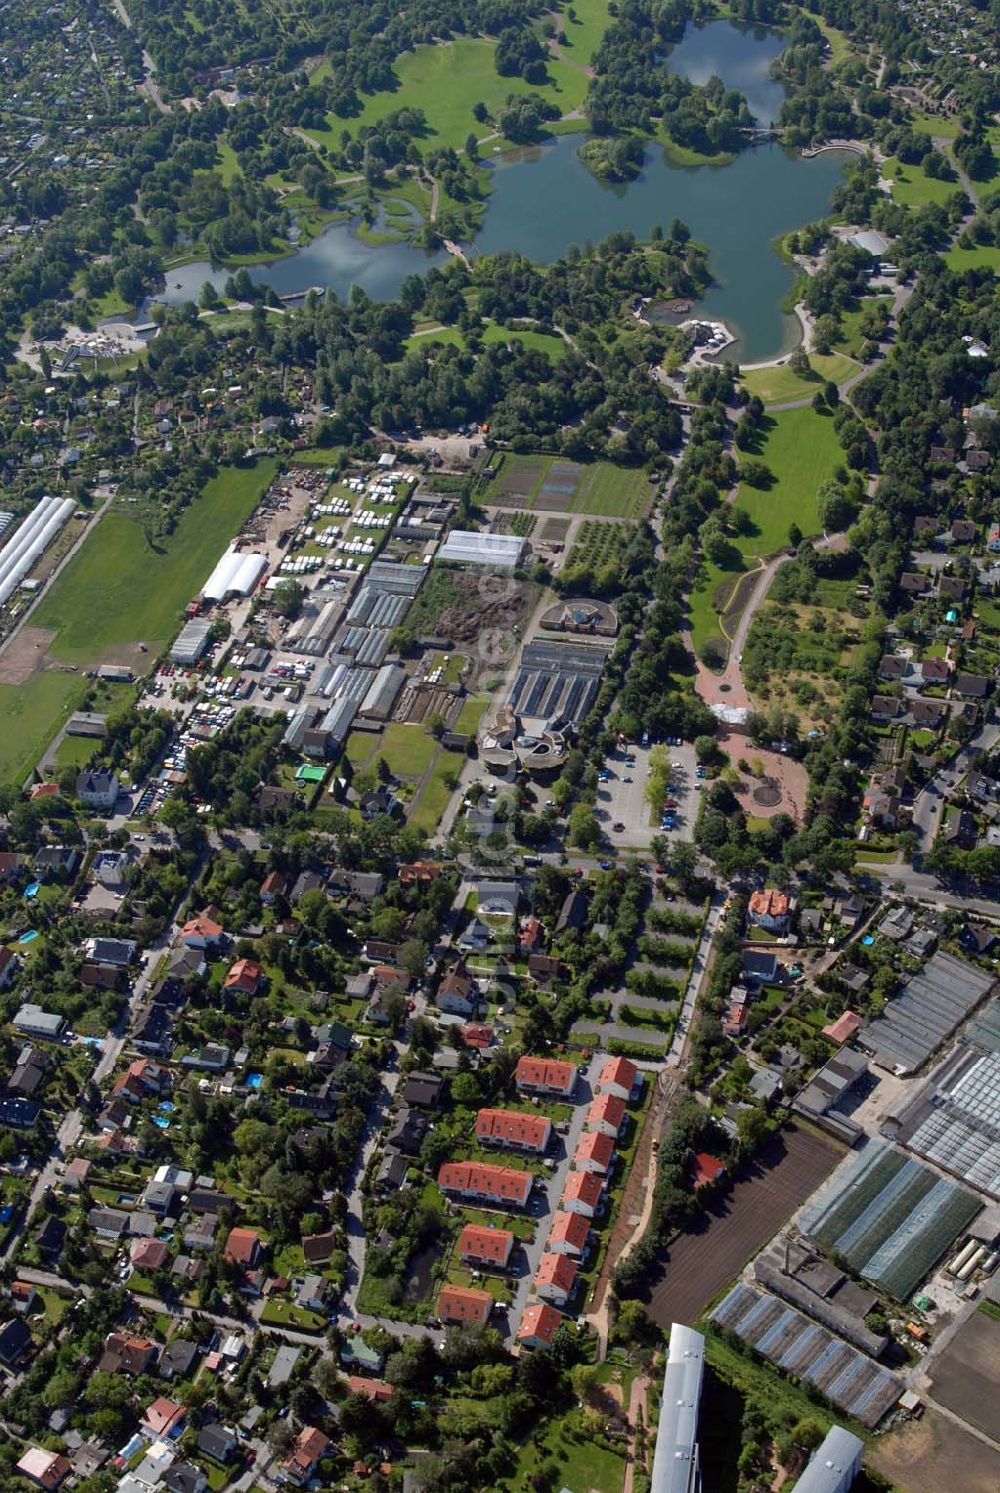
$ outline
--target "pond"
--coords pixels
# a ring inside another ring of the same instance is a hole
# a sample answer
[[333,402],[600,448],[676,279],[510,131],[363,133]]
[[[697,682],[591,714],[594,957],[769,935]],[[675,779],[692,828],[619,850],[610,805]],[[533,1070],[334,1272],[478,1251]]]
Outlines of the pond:
[[729,20],[714,20],[702,26],[688,25],[682,39],[668,56],[667,67],[698,86],[704,85],[714,76],[719,77],[728,89],[737,90],[746,97],[751,114],[758,125],[768,127],[774,124],[785,95],[785,86],[771,76],[771,66],[787,42],[780,33],[760,27],[746,27]]
[[[797,321],[780,309],[794,276],[773,248],[776,237],[826,214],[846,158],[840,151],[807,160],[773,143],[744,150],[733,162],[722,166],[679,167],[671,165],[658,145],[648,147],[640,175],[626,186],[600,182],[579,160],[580,135],[563,135],[537,147],[498,156],[489,164],[494,177],[484,223],[471,252],[475,255],[515,249],[538,263],[551,263],[571,246],[600,241],[612,231],[628,229],[644,239],[656,223],[666,227],[679,216],[709,249],[715,282],[698,306],[698,315],[726,321],[737,339],[727,356],[747,363],[787,354],[800,338]],[[351,224],[337,222],[293,255],[251,270],[252,278],[285,295],[324,285],[344,299],[354,283],[376,299],[393,298],[407,276],[447,262],[444,251],[429,253],[404,242],[373,247],[360,242]],[[687,30],[668,63],[695,79],[719,73],[726,85],[744,90],[758,119],[769,123],[783,96],[783,86],[768,77],[768,68],[784,41],[777,33],[722,21]],[[221,291],[228,273],[203,261],[169,271],[163,300],[171,304],[195,298],[207,278]]]

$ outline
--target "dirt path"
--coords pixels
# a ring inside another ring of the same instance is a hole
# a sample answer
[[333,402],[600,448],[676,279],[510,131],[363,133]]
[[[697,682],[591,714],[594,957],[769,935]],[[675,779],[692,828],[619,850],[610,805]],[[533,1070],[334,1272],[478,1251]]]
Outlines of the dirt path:
[[[630,1451],[627,1461],[622,1493],[632,1493],[633,1484],[641,1440],[645,1429],[646,1419],[646,1396],[651,1384],[650,1378],[640,1374],[632,1383],[628,1409],[628,1418],[631,1431]],[[644,1455],[642,1471],[646,1472]]]

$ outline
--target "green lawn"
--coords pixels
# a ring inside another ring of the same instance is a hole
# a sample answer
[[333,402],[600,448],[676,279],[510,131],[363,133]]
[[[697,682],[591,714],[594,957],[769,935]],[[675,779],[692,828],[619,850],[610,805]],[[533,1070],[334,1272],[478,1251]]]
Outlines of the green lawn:
[[915,132],[950,140],[956,139],[960,133],[960,128],[956,121],[948,118],[923,114],[916,114],[911,121],[911,127]]
[[252,467],[223,469],[207,483],[202,496],[183,513],[173,534],[154,551],[139,524],[121,512],[109,512],[54,584],[32,618],[33,625],[57,631],[50,654],[61,661],[80,664],[98,662],[107,651],[141,642],[162,646],[179,625],[181,611],[209,575],[222,550],[251,511],[276,472],[276,461],[267,457]]
[[75,674],[50,671],[37,674],[22,685],[0,684],[0,716],[5,724],[0,740],[0,782],[20,784],[41,757],[52,738],[71,713],[78,708],[87,687],[87,680]]
[[860,321],[865,306],[882,301],[891,306],[891,297],[865,297],[854,309],[840,313],[841,333],[836,345],[839,351],[850,356],[857,357],[860,353],[864,340],[860,333]]
[[732,541],[744,557],[770,554],[787,544],[789,527],[795,521],[806,537],[821,532],[816,505],[816,490],[844,458],[830,416],[821,415],[807,407],[766,417],[769,428],[759,455],[774,474],[775,482],[768,490],[760,490],[741,484],[737,498],[738,504],[749,512],[756,526],[754,533],[736,538]]
[[[561,360],[566,356],[567,344],[558,336],[528,329],[512,329],[493,323],[484,326],[481,335],[484,345],[516,342],[521,343],[527,348],[543,352],[555,361]],[[416,331],[405,341],[406,352],[419,351],[429,345],[465,347],[465,339],[459,327],[435,326]]]
[[835,66],[850,54],[850,42],[847,36],[841,31],[836,29],[817,14],[813,19],[830,45],[831,51],[831,65]]
[[815,376],[800,377],[787,363],[780,366],[750,370],[742,373],[742,381],[750,394],[759,396],[766,404],[789,402],[799,398],[812,398],[822,381],[833,380],[840,385],[860,367],[854,360],[841,354],[822,355],[811,353],[810,362]]
[[456,774],[461,766],[461,760],[455,753],[442,750],[423,788],[419,794],[408,816],[408,823],[430,834],[436,830],[453,791],[444,781],[445,777]]
[[56,764],[61,767],[69,765],[81,768],[87,765],[100,747],[101,743],[93,738],[73,736],[66,736],[60,743],[55,755]]
[[456,722],[455,729],[461,732],[472,734],[478,729],[479,723],[489,703],[489,696],[469,696],[464,702]]
[[992,246],[979,246],[969,249],[956,246],[949,249],[944,256],[946,263],[950,269],[961,272],[966,270],[988,268],[1000,274],[1000,247]]
[[[562,44],[565,54],[580,66],[588,66],[610,23],[608,0],[575,0],[563,10],[565,38]],[[574,12],[571,18],[565,11],[570,9]]]
[[884,177],[892,182],[892,197],[895,202],[908,207],[919,207],[929,204],[944,204],[955,191],[962,191],[958,181],[944,181],[930,177],[918,165],[902,164],[895,158],[889,158],[881,168]]
[[470,132],[482,137],[491,132],[491,126],[478,124],[471,110],[481,100],[492,114],[512,92],[523,94],[536,92],[555,103],[565,115],[583,105],[588,80],[580,70],[550,58],[547,83],[535,87],[521,80],[501,77],[494,67],[495,43],[481,39],[464,38],[432,45],[421,45],[399,58],[394,69],[400,83],[397,89],[367,97],[361,114],[346,121],[330,115],[328,129],[307,131],[320,143],[335,143],[345,127],[354,135],[403,107],[422,109],[428,122],[428,134],[421,149],[448,146],[460,150]]
[[713,599],[717,588],[727,579],[734,586],[739,572],[725,571],[703,560],[700,565],[695,583],[689,595],[689,624],[694,648],[697,652],[710,639],[723,636]]
[[526,1485],[529,1475],[538,1469],[541,1463],[553,1460],[558,1464],[557,1485],[572,1490],[585,1490],[589,1493],[620,1493],[626,1468],[625,1456],[609,1451],[599,1445],[586,1434],[580,1410],[574,1409],[549,1421],[536,1436],[522,1443],[520,1454],[509,1479],[497,1486],[501,1489],[519,1490]]
[[419,777],[429,768],[437,748],[437,742],[423,726],[397,723],[387,725],[376,745],[375,756],[384,758],[391,772],[396,776]]

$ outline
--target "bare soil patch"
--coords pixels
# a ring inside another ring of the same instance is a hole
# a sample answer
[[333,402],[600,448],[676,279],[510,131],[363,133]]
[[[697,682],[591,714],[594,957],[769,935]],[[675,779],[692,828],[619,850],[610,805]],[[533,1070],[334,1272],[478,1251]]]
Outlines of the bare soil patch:
[[543,489],[536,498],[533,505],[536,511],[559,512],[570,512],[573,500],[573,491],[547,491]]
[[[932,1376],[934,1398],[942,1404],[996,1440],[1000,1438],[1000,1321],[977,1311],[958,1331],[938,1360]],[[997,1479],[1000,1483],[1000,1462],[998,1462]]]
[[946,1489],[960,1487],[963,1493],[996,1493],[998,1478],[998,1454],[986,1444],[945,1416],[928,1407],[919,1421],[912,1421],[873,1442],[865,1458],[895,1488],[905,1489],[907,1493],[940,1493]]
[[44,668],[49,647],[56,634],[54,630],[27,626],[22,629],[3,650],[0,660],[0,683],[12,685],[23,684],[34,673]]
[[561,543],[565,541],[570,529],[572,520],[568,519],[550,518],[545,521],[541,537],[542,543]]
[[654,1322],[668,1330],[672,1322],[693,1323],[755,1253],[776,1233],[841,1159],[844,1151],[833,1140],[796,1126],[783,1131],[765,1146],[726,1195],[712,1200],[696,1225],[669,1245],[661,1274],[651,1287],[648,1311]]

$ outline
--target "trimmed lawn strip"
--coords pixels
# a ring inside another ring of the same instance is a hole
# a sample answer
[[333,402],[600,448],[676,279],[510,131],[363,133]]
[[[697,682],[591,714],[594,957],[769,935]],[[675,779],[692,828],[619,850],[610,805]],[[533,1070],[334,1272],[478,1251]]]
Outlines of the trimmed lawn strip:
[[734,537],[732,542],[744,557],[770,555],[787,545],[789,528],[794,521],[805,536],[817,535],[821,529],[816,503],[816,491],[844,458],[831,418],[806,407],[765,417],[766,435],[760,455],[776,479],[770,488],[762,491],[741,483],[736,502],[748,511],[756,527],[756,533]]
[[841,354],[822,355],[813,353],[808,356],[815,374],[801,378],[787,363],[774,367],[748,370],[742,374],[742,381],[750,394],[759,396],[766,404],[789,402],[798,398],[811,399],[824,382],[830,380],[840,384],[860,368],[854,360]]

